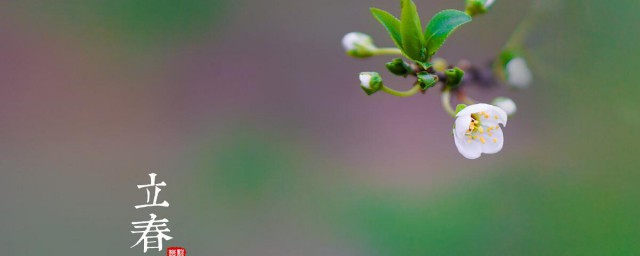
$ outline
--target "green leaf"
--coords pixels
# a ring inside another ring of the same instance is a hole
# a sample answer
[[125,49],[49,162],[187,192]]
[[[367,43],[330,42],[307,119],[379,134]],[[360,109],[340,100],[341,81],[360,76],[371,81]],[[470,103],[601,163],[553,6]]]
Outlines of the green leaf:
[[422,27],[415,3],[411,0],[401,0],[402,7],[400,20],[401,22],[402,47],[406,55],[413,60],[423,61],[427,60],[426,52],[425,48],[426,44],[425,38],[422,32]]
[[376,8],[371,8],[370,10],[375,19],[379,21],[383,25],[398,48],[402,50],[403,49],[401,33],[401,24],[399,20],[389,13],[383,10]]
[[455,114],[457,114],[465,108],[468,106],[464,104],[458,104],[456,107]]
[[472,20],[470,16],[463,12],[456,10],[445,10],[438,13],[432,18],[427,27],[425,32],[426,42],[427,42],[428,56],[433,56],[440,48],[451,34],[460,26]]

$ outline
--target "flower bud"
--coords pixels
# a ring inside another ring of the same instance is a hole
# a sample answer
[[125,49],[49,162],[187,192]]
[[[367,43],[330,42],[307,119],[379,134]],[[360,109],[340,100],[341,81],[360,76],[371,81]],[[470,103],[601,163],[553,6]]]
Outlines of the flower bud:
[[491,103],[491,104],[500,108],[506,112],[509,116],[513,115],[517,111],[517,107],[514,101],[509,98],[503,97],[496,97]]
[[444,71],[447,78],[446,83],[447,81],[447,86],[451,88],[455,88],[456,87],[461,83],[464,76],[464,71],[461,69],[457,67]]
[[426,90],[434,86],[438,81],[438,76],[427,72],[421,72],[417,74],[418,80],[419,83],[422,89],[422,90]]
[[376,92],[381,89],[382,83],[382,79],[380,75],[376,72],[363,72],[359,74],[360,84],[361,82],[360,87],[364,90],[367,95],[370,95]]
[[527,88],[531,84],[533,79],[532,74],[529,68],[525,59],[521,57],[515,57],[506,62],[505,71],[507,82],[510,86],[515,87],[521,89]]
[[493,0],[467,0],[466,3],[466,11],[470,16],[474,16],[476,15],[485,13],[491,8],[495,1]]
[[404,62],[401,58],[397,58],[390,61],[392,62],[387,62],[386,65],[387,69],[392,73],[399,76],[403,76],[406,77],[412,70],[408,63]]
[[436,71],[441,72],[445,72],[448,66],[448,64],[446,60],[442,58],[434,58],[432,62],[433,64],[433,66],[432,66]]
[[365,58],[373,56],[374,52],[377,48],[373,43],[372,39],[369,35],[362,33],[356,32],[352,32],[347,34],[343,37],[342,42],[344,48],[348,55],[358,58]]

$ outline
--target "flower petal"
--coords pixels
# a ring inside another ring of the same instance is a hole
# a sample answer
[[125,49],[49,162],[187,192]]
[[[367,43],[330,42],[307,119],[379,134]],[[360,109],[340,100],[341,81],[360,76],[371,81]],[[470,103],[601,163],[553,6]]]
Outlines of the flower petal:
[[456,118],[455,123],[455,127],[454,132],[457,137],[464,137],[464,135],[467,131],[469,128],[472,118],[470,115],[466,115],[468,116],[463,116]]
[[508,118],[508,116],[506,112],[502,109],[498,107],[490,105],[492,107],[487,111],[490,116],[490,120],[492,118],[494,118],[495,121],[496,119],[498,123],[503,124],[503,126],[506,126]]
[[465,136],[461,137],[454,136],[454,140],[459,153],[468,159],[476,159],[480,157],[482,152],[482,148],[481,143],[476,140],[472,140],[471,142],[468,142],[468,138],[467,140]]
[[507,114],[503,111],[487,111],[488,118],[481,116],[480,119],[481,124],[483,127],[486,126],[485,129],[489,127],[494,127],[498,125],[499,124],[503,124],[503,126],[506,126],[506,120],[507,122],[506,116],[502,116]]
[[[494,126],[499,123],[506,126],[507,121],[508,117],[505,111],[498,107],[487,104],[481,103],[479,104],[472,105],[466,108],[459,112],[457,116],[459,117],[463,115],[469,115],[476,113],[485,112],[489,117],[480,116],[481,123],[487,122],[490,126]],[[471,109],[468,111],[466,110]]]
[[490,108],[495,106],[483,103],[480,103],[476,104],[468,106],[459,112],[456,116],[458,117],[465,116],[469,116],[472,114],[480,112],[486,111]]
[[504,137],[502,132],[500,128],[496,129],[498,130],[493,130],[490,132],[492,136],[488,136],[489,133],[485,133],[485,141],[486,141],[482,146],[482,153],[491,154],[499,153],[498,152],[502,149],[504,141]]

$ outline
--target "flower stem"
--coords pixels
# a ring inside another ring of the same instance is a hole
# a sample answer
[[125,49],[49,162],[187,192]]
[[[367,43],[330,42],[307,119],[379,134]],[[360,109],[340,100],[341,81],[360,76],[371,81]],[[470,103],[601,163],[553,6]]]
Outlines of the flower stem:
[[441,98],[442,105],[446,112],[455,118],[456,114],[454,109],[451,106],[450,102],[451,96],[450,91],[449,89],[445,89],[442,93]]
[[[527,12],[514,31],[509,37],[507,41],[503,47],[503,50],[515,50],[521,52],[521,53],[525,51],[524,46],[524,42],[526,38],[529,34],[533,28],[536,21],[535,18],[536,18],[532,10],[535,8],[530,8]],[[492,67],[495,74],[503,79],[506,79],[506,75],[500,65],[503,64],[499,61],[495,61]]]
[[390,88],[386,86],[382,85],[381,88],[381,90],[391,95],[397,96],[400,97],[409,97],[415,94],[420,91],[420,87],[419,85],[415,85],[410,89],[406,91],[398,91]]
[[457,94],[458,95],[458,99],[466,104],[472,105],[477,103],[477,101],[472,98],[468,96],[467,95],[464,91],[460,90],[459,90]]
[[402,55],[402,53],[400,49],[394,48],[377,48],[374,52],[375,55]]
[[535,22],[535,16],[533,13],[532,9],[528,10],[521,22],[517,26],[515,30],[511,35],[505,44],[504,48],[509,49],[514,49],[514,48],[518,49],[523,47],[523,44],[526,37],[531,31]]

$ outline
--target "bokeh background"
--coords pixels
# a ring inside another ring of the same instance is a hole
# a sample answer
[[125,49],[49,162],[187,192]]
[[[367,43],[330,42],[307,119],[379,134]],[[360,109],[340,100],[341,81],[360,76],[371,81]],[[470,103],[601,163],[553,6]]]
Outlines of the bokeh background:
[[[371,34],[379,45],[391,45],[391,40],[367,11],[372,5],[399,14],[399,1],[382,0],[268,1],[246,0],[146,0],[44,1],[1,1],[0,7],[0,255],[143,255],[141,247],[128,248],[138,240],[129,222],[146,220],[151,212],[169,219],[172,239],[165,246],[186,246],[189,255],[638,255],[640,251],[640,183],[636,130],[640,129],[638,73],[640,4],[637,0],[582,0],[496,1],[493,11],[458,30],[439,54],[453,62],[465,58],[480,64],[493,58],[526,13],[531,12],[536,22],[525,40],[536,81],[530,89],[517,92],[503,88],[469,89],[474,97],[486,102],[497,96],[509,96],[518,102],[519,113],[508,121],[504,151],[472,161],[460,157],[450,135],[452,120],[440,107],[437,92],[402,100],[383,94],[368,97],[357,87],[359,71],[379,71],[399,88],[404,80],[391,78],[383,69],[387,56],[361,61],[346,57],[339,41],[346,32],[359,31]],[[147,183],[150,171],[168,184],[159,195],[171,204],[169,208],[137,210],[132,207],[145,201],[145,193],[134,186]],[[441,9],[464,7],[463,0],[416,0],[424,20]],[[165,255],[154,250],[147,255]]]

